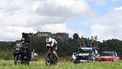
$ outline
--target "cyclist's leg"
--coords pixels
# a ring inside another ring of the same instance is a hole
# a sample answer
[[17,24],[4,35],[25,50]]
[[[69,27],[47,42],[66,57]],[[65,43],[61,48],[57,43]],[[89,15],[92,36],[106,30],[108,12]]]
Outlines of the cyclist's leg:
[[54,45],[53,49],[53,53],[58,60],[58,55],[56,51],[57,51],[57,45]]
[[46,62],[47,64],[50,60],[50,58],[51,52],[49,47],[47,47],[47,51],[46,58]]
[[56,51],[53,51],[53,53],[58,60],[58,55]]

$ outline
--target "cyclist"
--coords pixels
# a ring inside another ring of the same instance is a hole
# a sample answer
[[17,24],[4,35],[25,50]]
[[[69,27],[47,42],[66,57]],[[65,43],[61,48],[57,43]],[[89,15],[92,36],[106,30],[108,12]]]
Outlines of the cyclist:
[[58,55],[56,51],[57,51],[57,42],[54,38],[50,37],[47,39],[46,40],[46,46],[49,46],[49,44],[52,48],[54,56],[55,54],[56,59],[58,59]]

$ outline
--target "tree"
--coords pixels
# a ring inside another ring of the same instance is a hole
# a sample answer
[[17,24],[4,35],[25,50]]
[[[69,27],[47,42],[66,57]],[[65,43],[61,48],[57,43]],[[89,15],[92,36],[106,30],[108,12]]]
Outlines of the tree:
[[79,39],[79,35],[76,33],[74,33],[73,38],[74,39]]

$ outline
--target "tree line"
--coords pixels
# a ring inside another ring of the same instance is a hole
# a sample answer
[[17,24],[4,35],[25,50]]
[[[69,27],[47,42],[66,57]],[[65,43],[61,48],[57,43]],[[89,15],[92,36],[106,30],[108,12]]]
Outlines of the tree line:
[[[109,51],[107,50],[112,51],[116,51],[121,58],[122,58],[122,41],[117,39],[104,40],[103,42],[100,42],[96,40],[92,40],[92,37],[91,39],[83,37],[78,37],[80,36],[76,33],[74,33],[73,38],[68,38],[67,40],[63,40],[63,41],[57,38],[56,39],[58,42],[58,49],[59,57],[62,56],[62,57],[71,56],[74,51],[75,51],[80,47],[87,46],[91,46],[97,48],[100,54],[102,51]],[[39,54],[41,56],[45,55],[47,51],[45,44],[46,46],[46,37],[33,37],[35,38],[31,38],[31,45],[30,45],[32,49],[35,49],[35,52]],[[4,60],[4,58],[9,59],[10,59],[10,57],[12,57],[12,52],[15,45],[16,45],[16,41],[14,42],[9,42],[1,41],[0,44],[0,58],[2,57]],[[11,56],[10,55],[9,56],[5,55],[5,57],[3,57],[1,56],[4,56],[5,52],[7,55],[7,53],[11,54]]]

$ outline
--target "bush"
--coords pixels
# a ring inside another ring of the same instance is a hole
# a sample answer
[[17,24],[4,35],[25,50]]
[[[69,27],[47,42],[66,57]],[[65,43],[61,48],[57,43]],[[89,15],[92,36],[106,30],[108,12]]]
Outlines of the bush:
[[12,59],[13,55],[13,52],[11,51],[0,51],[0,59],[4,60],[8,60]]

